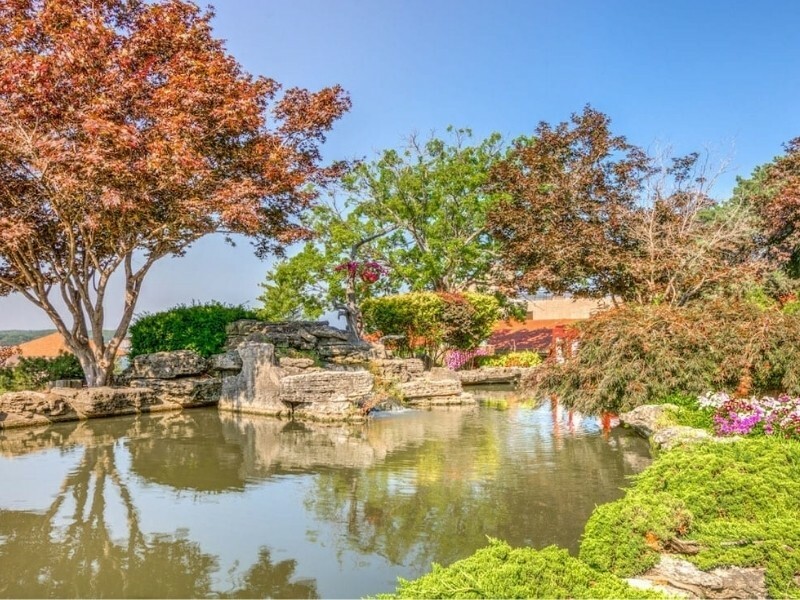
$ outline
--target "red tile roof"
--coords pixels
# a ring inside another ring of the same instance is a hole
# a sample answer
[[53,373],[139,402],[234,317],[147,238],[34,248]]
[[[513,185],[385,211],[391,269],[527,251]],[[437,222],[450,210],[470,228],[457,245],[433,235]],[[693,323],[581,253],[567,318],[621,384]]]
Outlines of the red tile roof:
[[62,352],[70,352],[63,337],[58,333],[53,333],[18,345],[21,357],[56,357]]
[[[37,357],[53,358],[58,356],[61,352],[68,353],[72,353],[61,334],[55,332],[44,336],[22,343],[17,346],[20,350],[19,354],[12,357],[7,361],[7,365],[12,366],[18,363],[20,358],[24,357],[28,358]],[[118,352],[118,356],[122,356],[126,355],[129,349],[129,345],[124,340]]]
[[533,350],[546,351],[550,348],[553,338],[553,332],[556,327],[576,322],[576,319],[555,319],[551,320],[527,320],[523,322],[514,321],[508,322],[504,321],[496,324],[490,337],[487,342],[490,346],[494,346],[495,350]]

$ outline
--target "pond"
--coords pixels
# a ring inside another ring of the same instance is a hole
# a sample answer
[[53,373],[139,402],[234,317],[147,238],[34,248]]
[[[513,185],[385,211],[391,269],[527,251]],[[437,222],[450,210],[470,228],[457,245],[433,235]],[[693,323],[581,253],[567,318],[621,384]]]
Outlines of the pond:
[[211,409],[64,424],[43,429],[0,432],[0,597],[360,597],[394,589],[397,577],[414,578],[428,571],[433,560],[447,565],[486,545],[486,535],[537,548],[556,543],[575,553],[584,524],[596,505],[618,498],[627,478],[650,464],[647,442],[617,427],[603,432],[599,422],[549,405],[536,408],[512,405],[506,410],[478,407],[405,412],[379,417],[362,426],[321,425],[221,414]]

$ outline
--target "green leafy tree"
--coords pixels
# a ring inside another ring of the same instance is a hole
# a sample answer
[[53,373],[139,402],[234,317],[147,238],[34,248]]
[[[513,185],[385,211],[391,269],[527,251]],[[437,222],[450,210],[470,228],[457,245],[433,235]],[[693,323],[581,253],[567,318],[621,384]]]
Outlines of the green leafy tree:
[[[486,229],[486,214],[494,199],[487,179],[491,167],[502,155],[502,141],[497,133],[475,145],[467,145],[472,135],[469,130],[450,128],[446,140],[432,137],[424,143],[412,136],[403,150],[385,150],[375,162],[359,164],[345,179],[341,191],[346,198],[342,206],[332,205],[318,208],[306,218],[305,226],[315,235],[295,256],[278,264],[268,273],[261,298],[264,304],[262,315],[269,320],[316,318],[327,310],[342,309],[349,293],[355,294],[357,300],[403,289],[451,292],[492,287],[497,281],[495,245]],[[375,284],[359,285],[349,291],[346,273],[335,270],[338,265],[355,262],[378,262],[389,270],[390,276]]]
[[396,290],[389,279],[383,276],[388,272],[377,259],[381,254],[374,245],[393,228],[376,229],[376,224],[362,219],[355,211],[345,215],[335,204],[316,206],[305,217],[306,226],[315,233],[316,241],[307,242],[301,250],[290,259],[277,264],[268,275],[266,282],[261,285],[264,291],[260,298],[264,302],[259,317],[269,321],[296,320],[302,318],[316,319],[328,310],[335,310],[345,317],[347,328],[355,340],[362,333],[360,301],[378,291],[384,292]]
[[471,130],[449,128],[450,141],[432,137],[424,143],[413,135],[401,151],[386,150],[376,162],[360,164],[345,181],[347,191],[357,200],[359,212],[367,219],[383,227],[392,226],[398,228],[386,242],[388,263],[394,276],[414,290],[429,290],[445,292],[461,291],[473,287],[484,288],[493,284],[495,276],[492,267],[497,256],[495,245],[486,228],[486,215],[494,199],[489,183],[489,171],[501,157],[503,148],[499,134],[494,134],[475,145],[466,145],[472,136]]

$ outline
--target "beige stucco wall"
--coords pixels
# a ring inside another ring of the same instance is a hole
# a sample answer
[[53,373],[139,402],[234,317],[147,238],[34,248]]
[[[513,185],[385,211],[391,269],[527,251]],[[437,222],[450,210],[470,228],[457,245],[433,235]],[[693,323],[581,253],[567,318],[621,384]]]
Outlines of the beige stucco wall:
[[593,314],[608,307],[608,301],[589,299],[578,299],[558,297],[548,299],[534,300],[528,302],[527,310],[529,319],[540,320],[568,319],[573,320],[587,319]]

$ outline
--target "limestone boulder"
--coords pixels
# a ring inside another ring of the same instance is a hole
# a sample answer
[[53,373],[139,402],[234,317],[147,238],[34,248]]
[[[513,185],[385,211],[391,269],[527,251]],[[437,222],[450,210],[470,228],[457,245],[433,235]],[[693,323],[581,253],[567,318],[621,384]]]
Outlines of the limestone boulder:
[[310,358],[283,357],[279,359],[279,364],[283,369],[292,368],[301,370],[305,370],[315,367],[315,361]]
[[288,416],[291,412],[290,408],[280,400],[281,380],[285,373],[277,364],[274,346],[268,343],[250,342],[243,342],[236,349],[242,361],[241,371],[237,374],[223,377],[219,405],[221,410],[278,416]]
[[162,401],[176,404],[182,407],[193,407],[214,405],[219,402],[222,386],[222,379],[213,377],[187,377],[178,379],[155,379],[149,380],[143,379],[131,380],[130,386],[136,388],[148,388]]
[[346,342],[349,340],[349,334],[345,331],[337,328],[331,327],[327,321],[320,321],[318,322],[314,322],[306,323],[303,328],[307,333],[313,336],[323,343],[330,343],[330,341],[335,340]]
[[764,568],[747,568],[733,567],[717,568],[707,572],[699,570],[695,565],[685,560],[669,555],[661,555],[658,565],[636,578],[634,585],[644,587],[640,582],[651,582],[654,587],[691,598],[734,599],[767,598]]
[[53,390],[56,394],[62,396],[66,402],[70,405],[81,419],[124,415],[163,410],[174,410],[180,408],[178,405],[164,401],[157,397],[153,391],[147,388],[115,387],[98,387],[79,390],[65,389]]
[[621,423],[634,429],[641,435],[645,437],[651,437],[656,431],[669,427],[670,424],[666,415],[667,411],[679,408],[672,404],[661,404],[659,405],[642,405],[626,413],[622,413],[619,417]]
[[475,404],[476,400],[472,395],[463,393],[460,381],[453,379],[444,379],[434,380],[426,378],[422,378],[399,384],[397,387],[405,404],[417,406],[456,405]]
[[41,425],[47,425],[55,422],[75,420],[79,418],[72,406],[64,396],[50,392],[20,391],[18,392],[11,392],[0,395],[0,429],[5,429]]
[[279,360],[279,366],[284,370],[287,375],[291,375],[321,370],[313,359],[302,357],[281,357]]
[[137,356],[133,359],[130,367],[124,376],[127,380],[140,379],[170,379],[195,376],[205,374],[209,367],[209,362],[194,351],[188,350],[178,350],[180,351],[161,352]]
[[332,327],[325,321],[301,321],[270,323],[255,320],[239,320],[228,325],[226,331],[228,349],[235,349],[243,342],[271,343],[275,346],[303,350],[313,350],[321,343],[329,343],[333,341],[347,342],[348,336],[345,331]]
[[398,388],[404,399],[411,401],[417,399],[452,396],[459,396],[463,391],[459,381],[446,379],[439,380],[419,379],[399,384]]
[[271,343],[277,348],[312,352],[323,361],[338,365],[352,366],[365,364],[374,354],[372,347],[366,343],[352,340],[346,331],[332,327],[325,321],[309,321],[270,323],[253,320],[241,320],[230,324],[227,329],[227,349],[232,350],[244,342]]
[[320,420],[342,420],[363,418],[361,407],[372,394],[374,385],[374,377],[368,371],[321,371],[287,376],[281,379],[280,398],[283,403],[292,407],[293,415],[298,418],[304,418]]
[[393,359],[375,359],[370,362],[370,366],[374,369],[383,380],[403,383],[424,376],[424,363],[419,359],[391,358]]
[[685,426],[673,426],[660,429],[651,435],[651,441],[654,446],[660,449],[668,450],[681,445],[691,444],[709,441],[715,441],[720,438],[715,438],[711,434],[704,430]]
[[460,380],[463,385],[510,384],[519,382],[523,372],[523,369],[519,367],[481,367],[477,369],[472,369],[456,372]]
[[212,355],[209,360],[209,369],[211,372],[218,373],[230,374],[239,372],[242,368],[242,359],[236,350],[231,350],[224,353]]
[[369,362],[373,357],[373,352],[372,348],[369,344],[358,342],[350,343],[337,340],[333,343],[320,343],[316,348],[316,352],[322,361],[343,365],[363,365]]

